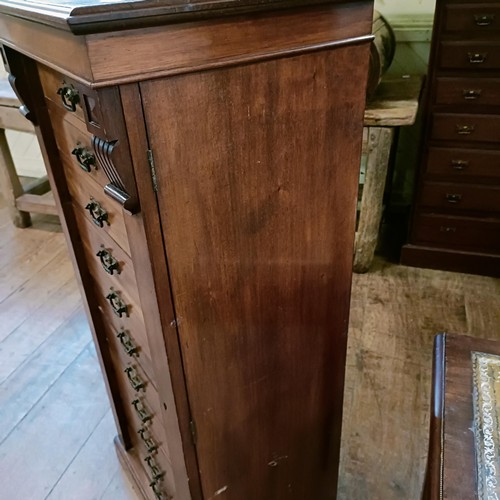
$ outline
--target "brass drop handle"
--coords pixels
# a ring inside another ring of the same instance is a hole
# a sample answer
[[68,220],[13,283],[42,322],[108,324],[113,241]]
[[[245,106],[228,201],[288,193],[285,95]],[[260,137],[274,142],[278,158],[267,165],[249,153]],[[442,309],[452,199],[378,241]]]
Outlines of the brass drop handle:
[[457,134],[462,135],[471,135],[475,130],[475,126],[473,125],[456,125],[456,130]]
[[457,227],[449,226],[441,226],[440,229],[441,232],[451,233],[455,233],[457,229],[455,228]]
[[463,96],[465,100],[476,100],[480,98],[482,93],[482,89],[464,89],[462,92]]
[[143,404],[139,399],[136,399],[131,403],[135,410],[141,422],[145,423],[151,420],[152,418]]
[[102,228],[106,223],[109,227],[110,224],[108,220],[108,213],[102,207],[95,199],[91,198],[89,202],[85,207],[86,210],[88,210],[93,222],[98,226]]
[[162,482],[159,480],[153,480],[150,484],[150,486],[155,496],[156,500],[168,500],[172,498],[172,497],[168,496],[170,497],[165,496],[161,490],[160,482]]
[[154,481],[156,481],[162,478],[164,474],[156,463],[155,458],[149,455],[144,459],[148,465],[150,469],[151,476]]
[[446,194],[446,198],[447,202],[454,204],[455,204],[459,203],[462,199],[462,195],[460,194],[452,193],[454,194]]
[[114,312],[117,316],[121,318],[125,315],[127,317],[129,316],[128,307],[127,305],[120,296],[118,292],[115,291],[111,288],[106,298],[109,302]]
[[451,165],[454,170],[461,171],[465,169],[469,166],[469,161],[463,160],[451,160]]
[[100,260],[101,264],[103,268],[108,274],[113,275],[116,271],[117,275],[121,273],[120,265],[118,261],[111,255],[111,253],[102,246],[100,251],[96,255]]
[[94,154],[86,148],[78,145],[72,150],[71,154],[75,156],[77,160],[78,164],[84,171],[89,173],[92,167],[96,168],[96,159]]
[[60,95],[63,105],[68,111],[72,112],[76,112],[76,106],[80,101],[80,97],[78,91],[74,87],[74,86],[70,84],[65,84],[63,81],[63,86],[58,89],[57,94]]
[[485,53],[475,53],[469,52],[468,55],[469,62],[472,64],[481,64],[485,62],[489,54]]
[[493,14],[476,14],[475,16],[474,14],[474,19],[477,26],[482,26],[482,27],[486,26],[490,26],[495,20],[495,15]]
[[124,371],[125,372],[127,376],[131,386],[135,391],[144,390],[145,386],[145,382],[140,378],[135,369],[135,368],[131,367],[127,367]]
[[132,340],[128,333],[123,328],[117,335],[118,339],[119,339],[125,353],[130,356],[133,357],[137,352],[137,348],[132,341]]
[[142,427],[138,432],[148,452],[148,453],[152,453],[156,451],[158,449],[158,445],[155,442],[146,428]]

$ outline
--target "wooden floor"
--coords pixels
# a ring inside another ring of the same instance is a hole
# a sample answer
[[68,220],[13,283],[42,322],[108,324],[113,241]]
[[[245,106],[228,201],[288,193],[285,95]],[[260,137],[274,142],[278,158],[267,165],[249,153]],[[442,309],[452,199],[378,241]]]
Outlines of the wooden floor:
[[[14,228],[0,204],[0,500],[60,499],[65,500],[135,500],[136,495],[120,470],[112,444],[115,429],[95,353],[61,232],[55,218],[34,216],[34,227],[23,230]],[[372,273],[354,276],[348,360],[339,498],[347,500],[419,499],[426,457],[433,333],[444,330],[500,339],[500,280],[483,277],[405,268],[377,259]]]

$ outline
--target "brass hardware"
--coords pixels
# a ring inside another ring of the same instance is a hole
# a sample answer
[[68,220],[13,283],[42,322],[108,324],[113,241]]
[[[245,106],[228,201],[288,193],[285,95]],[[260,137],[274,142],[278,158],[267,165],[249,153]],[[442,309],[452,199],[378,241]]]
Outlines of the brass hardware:
[[465,100],[475,100],[479,99],[482,93],[482,89],[464,89],[462,92],[463,96]]
[[141,428],[138,432],[149,454],[154,452],[158,449],[158,445],[155,442],[146,428]]
[[135,410],[141,422],[145,423],[151,420],[153,418],[152,417],[148,412],[146,408],[143,404],[139,399],[136,399],[131,403]]
[[117,335],[118,338],[126,354],[132,357],[136,354],[137,354],[137,348],[133,343],[130,337],[127,332],[123,328]]
[[145,382],[141,380],[134,367],[127,367],[124,371],[126,374],[129,380],[130,384],[135,391],[144,390],[145,386]]
[[121,318],[125,315],[127,317],[129,316],[128,307],[126,303],[122,299],[118,293],[111,288],[109,293],[106,297],[110,304],[114,312],[117,316]]
[[75,156],[79,165],[84,171],[89,173],[92,167],[96,168],[96,159],[94,154],[86,148],[78,145],[72,150],[71,154]]
[[108,214],[102,207],[95,199],[91,198],[89,202],[84,208],[89,211],[93,222],[98,226],[102,228],[105,222],[109,226],[110,224],[108,220]]
[[456,130],[457,134],[462,135],[471,135],[475,130],[475,126],[473,125],[456,125]]
[[493,14],[476,14],[475,16],[474,14],[474,19],[477,26],[488,26],[492,24],[495,20],[495,15]]
[[150,469],[151,475],[153,480],[156,481],[162,478],[164,474],[156,463],[155,459],[151,456],[147,456],[144,460],[148,465]]
[[472,64],[481,64],[485,62],[487,58],[488,54],[486,53],[475,53],[469,52],[468,55],[469,62]]
[[460,194],[446,194],[446,199],[449,203],[453,203],[454,204],[459,203],[462,199],[462,195]]
[[100,260],[102,266],[105,271],[110,275],[114,275],[115,271],[119,275],[121,272],[119,262],[113,257],[109,251],[104,248],[104,246],[101,246],[102,250],[98,251],[96,255]]
[[74,87],[74,86],[70,84],[65,84],[63,81],[63,86],[58,89],[57,94],[61,96],[61,98],[63,105],[68,111],[72,112],[76,112],[76,105],[80,103],[80,97],[78,91]]
[[469,166],[469,161],[463,160],[451,160],[451,165],[454,170],[459,170],[459,171],[463,170]]
[[441,226],[440,229],[441,232],[451,233],[455,233],[456,231],[456,227],[446,226]]
[[151,487],[156,499],[159,500],[167,500],[171,497],[166,497],[163,493],[160,488],[160,480],[154,480],[150,483],[150,487]]

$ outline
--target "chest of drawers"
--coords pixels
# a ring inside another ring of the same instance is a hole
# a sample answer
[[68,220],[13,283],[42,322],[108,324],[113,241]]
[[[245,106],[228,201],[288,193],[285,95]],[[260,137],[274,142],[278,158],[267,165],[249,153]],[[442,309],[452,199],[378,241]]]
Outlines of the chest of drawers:
[[123,464],[147,499],[335,499],[338,462],[357,188],[372,13],[371,1],[180,1],[32,3],[1,0],[0,5],[0,38],[4,62],[23,105],[22,113],[35,124],[95,340],[118,427],[117,449]]
[[500,276],[500,28],[500,6],[494,2],[475,3],[456,0],[446,0],[437,3],[425,108],[427,112],[422,159],[409,244],[403,247],[401,263],[417,266]]

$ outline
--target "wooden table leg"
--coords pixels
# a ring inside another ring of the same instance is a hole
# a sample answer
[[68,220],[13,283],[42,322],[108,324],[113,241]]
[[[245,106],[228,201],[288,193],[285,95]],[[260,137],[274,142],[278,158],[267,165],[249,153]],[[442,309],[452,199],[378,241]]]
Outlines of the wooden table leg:
[[4,129],[0,129],[0,190],[8,206],[12,221],[18,227],[24,228],[31,225],[31,218],[29,213],[17,209],[16,204],[16,199],[24,193],[24,191],[16,171],[11,154]]
[[354,265],[354,272],[363,273],[368,271],[371,265],[377,243],[383,208],[383,198],[394,132],[393,127],[368,127],[368,147],[365,183],[363,189],[355,248]]

